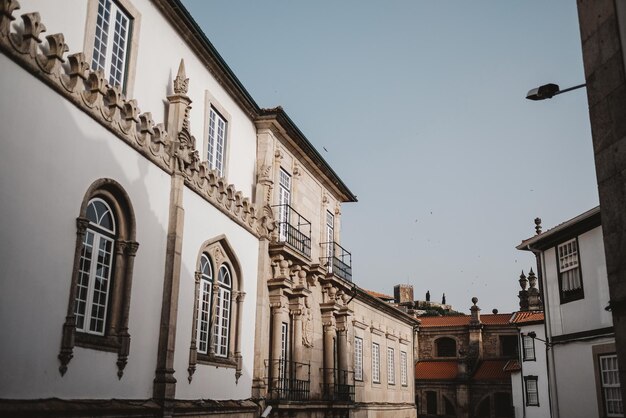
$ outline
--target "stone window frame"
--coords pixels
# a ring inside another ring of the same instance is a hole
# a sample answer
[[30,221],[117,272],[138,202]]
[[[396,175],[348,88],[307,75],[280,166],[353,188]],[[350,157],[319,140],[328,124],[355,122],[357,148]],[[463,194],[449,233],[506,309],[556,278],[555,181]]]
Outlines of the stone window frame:
[[[459,343],[458,339],[454,336],[450,335],[443,335],[438,337],[433,341],[435,350],[434,357],[437,358],[446,358],[448,359],[453,358],[457,358],[458,356],[458,351]],[[440,355],[439,350],[439,343],[443,340],[452,340],[455,344],[454,351],[454,355],[452,356],[444,356]]]
[[[376,342],[372,342],[371,356],[372,370],[372,383],[377,384],[381,384],[380,375],[380,344]],[[376,358],[376,363],[374,360],[375,356],[374,353],[377,353]]]
[[[128,0],[111,0],[121,9],[126,12],[130,19],[130,33],[127,51],[127,56],[124,83],[121,89],[122,93],[127,97],[133,97],[137,63],[137,59],[139,44],[139,38],[141,23],[141,14],[137,8]],[[99,0],[88,0],[83,49],[86,61],[91,66],[93,55],[94,45],[96,34],[96,22],[98,14],[98,10]]]
[[[364,381],[364,374],[363,365],[364,355],[363,351],[364,347],[364,341],[362,337],[356,336],[354,338],[354,344],[355,348],[354,353],[355,354],[354,361],[354,380],[360,382]],[[357,340],[361,341],[360,342],[360,350],[357,350]],[[357,357],[360,360],[357,363]],[[357,365],[359,366],[357,369]]]
[[[607,416],[605,405],[605,397],[603,392],[600,361],[600,356],[612,355],[616,353],[616,346],[614,342],[599,344],[591,347],[592,351],[594,371],[596,394],[598,409],[598,416],[603,417]],[[624,403],[623,398],[621,403]]]
[[[224,234],[206,241],[202,244],[198,253],[196,264],[194,292],[194,300],[188,372],[188,380],[191,384],[197,364],[236,369],[235,376],[237,382],[242,373],[241,339],[243,312],[243,303],[245,296],[243,290],[243,280],[240,262]],[[209,345],[207,354],[199,353],[197,349],[198,335],[198,318],[200,287],[202,274],[201,269],[202,254],[208,255],[211,266],[213,272],[218,272],[221,267],[225,265],[230,272],[231,282],[230,314],[227,356],[216,355],[214,340],[216,336],[213,328],[217,314],[216,307],[219,284],[215,273],[213,278],[212,287],[211,318],[209,322]]]
[[[135,241],[136,231],[136,222],[130,198],[121,185],[112,179],[104,178],[95,181],[88,189],[83,199],[76,222],[77,232],[66,320],[63,326],[60,352],[58,356],[61,364],[59,368],[61,375],[65,374],[68,364],[73,357],[74,346],[102,351],[117,352],[118,379],[122,377],[130,351],[130,336],[128,328],[134,261],[139,244]],[[117,230],[113,247],[114,256],[108,294],[108,308],[104,335],[78,331],[76,327],[75,306],[80,267],[80,263],[84,240],[89,224],[86,214],[89,202],[98,197],[105,201],[113,212]]]
[[210,163],[208,159],[209,131],[210,115],[212,109],[225,121],[226,127],[226,134],[224,140],[225,141],[223,153],[222,172],[221,177],[228,178],[230,147],[232,135],[231,135],[234,125],[232,122],[232,116],[220,102],[213,96],[209,90],[205,90],[204,106],[205,110],[204,119],[204,128],[202,146],[202,152],[201,161],[207,161],[208,166],[210,167]]
[[395,375],[395,348],[387,346],[387,351],[386,361],[387,365],[387,385],[395,386],[396,382]]
[[408,386],[408,356],[407,351],[400,350],[400,374],[401,386],[406,387]]

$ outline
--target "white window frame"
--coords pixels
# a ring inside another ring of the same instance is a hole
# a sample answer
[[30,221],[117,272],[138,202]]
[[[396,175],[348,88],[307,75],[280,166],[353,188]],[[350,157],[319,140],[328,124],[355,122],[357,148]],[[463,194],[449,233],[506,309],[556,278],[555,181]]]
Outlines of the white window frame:
[[573,238],[557,246],[557,256],[559,271],[560,289],[562,294],[565,292],[577,290],[583,288],[579,258],[578,238]]
[[391,385],[395,385],[395,353],[394,348],[390,347],[387,347],[387,383]]
[[623,401],[621,397],[621,386],[619,378],[618,364],[617,355],[615,354],[599,355],[600,382],[602,389],[602,396],[605,412],[607,417],[624,417],[623,406]]
[[408,371],[407,354],[405,351],[401,351],[401,385],[404,386],[408,386]]
[[285,241],[287,238],[287,231],[290,215],[291,193],[291,175],[286,170],[281,167],[279,171],[279,206],[279,217],[280,227],[279,231],[280,241]]
[[372,383],[380,383],[380,347],[378,343],[372,343]]
[[230,335],[231,301],[232,277],[228,268],[224,263],[219,267],[217,280],[218,286],[217,302],[215,317],[215,323],[213,329],[214,348],[215,356],[224,358],[228,357]]
[[197,349],[199,353],[208,354],[211,343],[211,323],[212,301],[212,297],[213,277],[211,261],[209,256],[204,252],[201,256],[201,264],[200,271],[201,275],[198,296],[197,334]]
[[354,344],[354,376],[355,380],[359,381],[363,381],[363,339],[359,337],[355,337]]
[[526,406],[539,406],[538,376],[524,376],[525,391],[526,401]]
[[207,161],[210,169],[216,170],[219,176],[225,176],[226,154],[228,128],[228,119],[220,113],[212,104],[209,109],[207,143]]
[[133,29],[133,18],[131,14],[120,6],[116,0],[99,0],[96,19],[91,66],[91,70],[103,70],[109,84],[120,87],[123,91],[126,86],[127,70],[131,45],[131,33]]
[[[90,208],[98,219],[89,219],[89,224],[84,237],[80,259],[79,269],[75,300],[76,330],[82,332],[97,335],[105,335],[106,326],[115,252],[115,244],[116,224],[114,213],[108,203],[100,198],[94,198],[89,201],[87,212],[89,218]],[[107,228],[102,225],[102,221],[107,214],[112,224],[112,229]],[[97,272],[105,270],[105,274],[99,276]],[[98,212],[97,207],[105,210],[102,214]]]

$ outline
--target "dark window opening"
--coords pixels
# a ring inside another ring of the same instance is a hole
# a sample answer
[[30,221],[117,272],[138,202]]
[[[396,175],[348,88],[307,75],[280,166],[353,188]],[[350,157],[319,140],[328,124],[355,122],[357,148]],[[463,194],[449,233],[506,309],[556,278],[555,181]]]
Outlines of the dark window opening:
[[439,338],[436,342],[437,357],[456,357],[456,341],[451,338],[443,337],[445,338]]

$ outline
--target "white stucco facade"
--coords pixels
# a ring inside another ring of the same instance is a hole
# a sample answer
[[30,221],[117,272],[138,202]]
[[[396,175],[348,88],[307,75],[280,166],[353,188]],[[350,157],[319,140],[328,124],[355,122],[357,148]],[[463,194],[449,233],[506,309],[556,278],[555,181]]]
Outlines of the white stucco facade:
[[[609,304],[609,294],[602,231],[600,221],[600,208],[596,207],[554,228],[523,241],[517,248],[523,250],[530,250],[539,255],[547,334],[546,339],[549,343],[547,362],[552,417],[577,417],[606,416],[609,407],[607,401],[607,390],[602,378],[600,356],[615,356],[615,340],[611,312],[605,309]],[[572,281],[561,271],[572,267],[577,277]],[[564,261],[569,252],[570,261]]]

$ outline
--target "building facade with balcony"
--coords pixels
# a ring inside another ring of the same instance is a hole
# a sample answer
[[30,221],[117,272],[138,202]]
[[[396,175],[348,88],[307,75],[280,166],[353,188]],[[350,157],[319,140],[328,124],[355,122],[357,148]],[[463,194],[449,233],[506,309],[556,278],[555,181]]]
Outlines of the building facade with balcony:
[[600,212],[600,207],[596,207],[547,231],[541,232],[541,219],[536,219],[536,235],[523,241],[516,249],[533,252],[536,256],[539,280],[543,295],[547,343],[549,348],[547,358],[551,411],[551,417],[620,417],[624,415],[614,330],[611,309]]
[[[341,204],[357,201],[355,197],[281,108],[262,110],[262,115],[256,120],[258,139],[256,196],[259,204],[271,212],[277,224],[270,237],[261,239],[259,263],[254,381],[254,396],[265,398],[278,416],[319,417],[332,416],[342,417],[395,416],[399,410],[406,417],[415,417],[411,381],[413,319],[396,309],[366,294],[353,283],[351,255],[341,244]],[[376,341],[378,369],[388,364],[393,377],[397,375],[398,384],[371,380],[370,370],[372,337]]]

